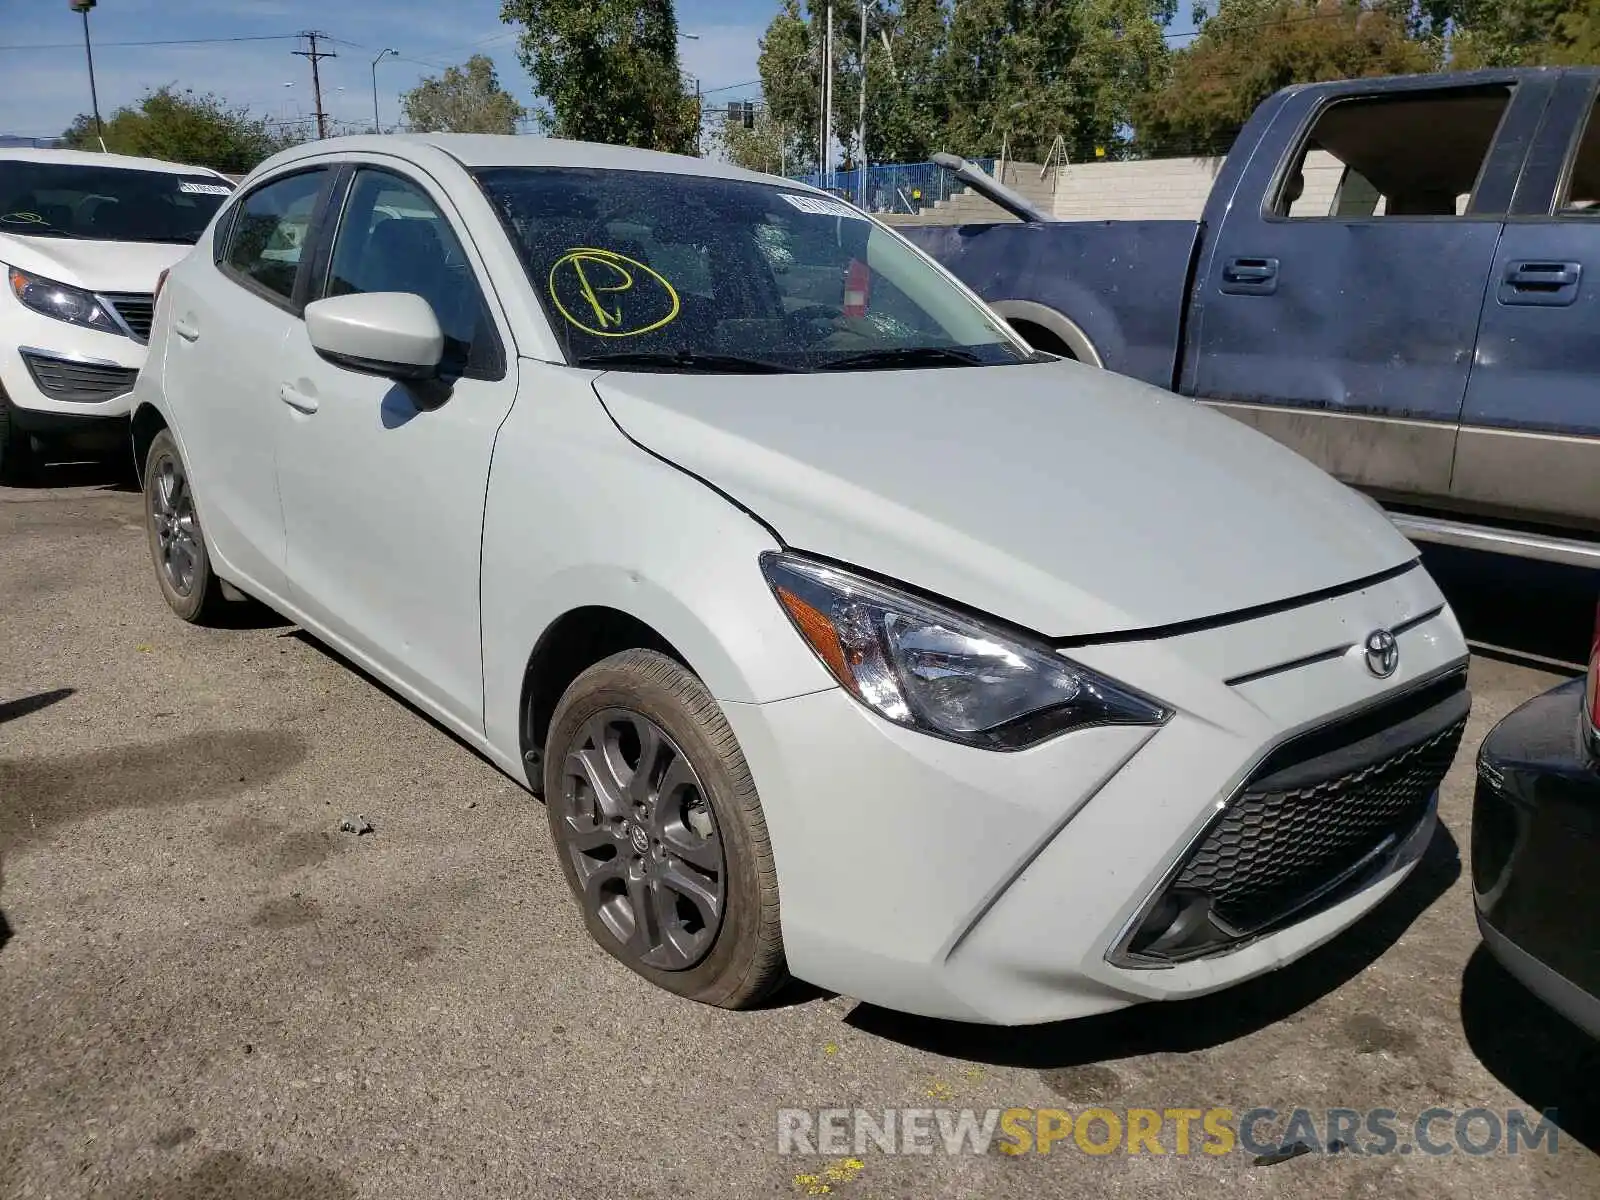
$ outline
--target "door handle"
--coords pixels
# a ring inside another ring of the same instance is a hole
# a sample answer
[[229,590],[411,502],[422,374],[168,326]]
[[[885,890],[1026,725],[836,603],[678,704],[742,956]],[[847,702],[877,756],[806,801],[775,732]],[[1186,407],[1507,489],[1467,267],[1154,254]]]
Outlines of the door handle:
[[317,399],[298,390],[286,383],[280,386],[279,396],[282,401],[295,410],[305,414],[312,414],[318,411],[319,405]]
[[1577,299],[1582,275],[1582,264],[1575,262],[1547,261],[1514,261],[1506,265],[1497,293],[1498,302],[1509,305],[1561,306],[1570,305]]
[[200,332],[198,328],[181,318],[173,320],[172,329],[175,334],[187,342],[192,343],[198,340],[200,336]]
[[1225,261],[1222,272],[1221,291],[1231,294],[1265,295],[1275,293],[1278,275],[1279,259],[1272,257],[1237,257]]

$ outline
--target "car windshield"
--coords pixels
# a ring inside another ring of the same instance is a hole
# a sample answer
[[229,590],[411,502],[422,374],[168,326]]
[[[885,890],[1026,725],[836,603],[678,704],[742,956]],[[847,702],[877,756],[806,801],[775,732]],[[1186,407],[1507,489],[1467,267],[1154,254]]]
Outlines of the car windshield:
[[86,164],[0,159],[0,233],[127,242],[195,244],[219,206],[233,190],[223,180],[208,174],[182,174]]
[[522,255],[525,268],[572,364],[636,370],[758,372],[982,366],[1030,361],[1036,357],[920,254],[846,204],[811,192],[750,181],[656,172],[531,167],[480,169],[476,175]]

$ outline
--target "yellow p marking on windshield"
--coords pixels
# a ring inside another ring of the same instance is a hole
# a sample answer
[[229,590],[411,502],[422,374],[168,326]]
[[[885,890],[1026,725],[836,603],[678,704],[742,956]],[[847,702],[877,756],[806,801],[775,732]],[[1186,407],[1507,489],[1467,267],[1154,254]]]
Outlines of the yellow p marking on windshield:
[[[669,280],[644,263],[613,251],[590,247],[572,247],[551,265],[547,288],[557,310],[572,326],[597,337],[637,337],[665,326],[678,316],[682,303]],[[576,316],[562,299],[563,289],[581,311],[586,306],[588,311]],[[624,293],[634,293],[625,300],[619,297]]]

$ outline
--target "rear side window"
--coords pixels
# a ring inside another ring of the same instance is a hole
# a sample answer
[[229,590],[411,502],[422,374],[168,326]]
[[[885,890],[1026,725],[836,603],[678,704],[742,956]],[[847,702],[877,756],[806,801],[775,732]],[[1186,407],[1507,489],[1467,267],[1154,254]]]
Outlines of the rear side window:
[[269,295],[288,301],[292,298],[302,254],[316,204],[329,172],[321,167],[271,181],[243,197],[234,216],[220,263],[234,276]]
[[1492,85],[1336,101],[1321,112],[1285,175],[1271,211],[1275,216],[1296,219],[1349,219],[1462,216],[1466,213],[1511,96],[1510,86]]
[[1561,215],[1600,217],[1600,121],[1596,118],[1600,109],[1600,100],[1592,109],[1576,148],[1558,208]]

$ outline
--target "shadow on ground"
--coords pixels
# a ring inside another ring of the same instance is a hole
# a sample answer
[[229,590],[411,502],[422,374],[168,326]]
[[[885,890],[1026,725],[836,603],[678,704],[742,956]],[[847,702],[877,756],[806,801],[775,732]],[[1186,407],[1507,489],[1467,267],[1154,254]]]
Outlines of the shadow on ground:
[[1600,1045],[1533,996],[1480,945],[1464,969],[1461,991],[1461,1020],[1470,1048],[1486,1069],[1534,1110],[1556,1109],[1554,1119],[1563,1132],[1600,1154]]
[[[197,1166],[187,1172],[135,1181],[110,1193],[112,1200],[132,1200],[136,1197],[160,1197],[164,1200],[218,1200],[225,1197],[241,1200],[343,1200],[356,1194],[348,1182],[325,1170],[291,1170],[257,1164],[234,1152],[208,1154]],[[169,1151],[189,1140],[194,1130],[179,1129],[155,1139],[156,1148]]]
[[962,1060],[1047,1071],[1163,1052],[1192,1052],[1227,1043],[1285,1019],[1352,979],[1391,947],[1420,914],[1454,884],[1462,871],[1456,841],[1441,823],[1416,869],[1380,906],[1334,940],[1289,966],[1222,992],[1186,1001],[1141,1005],[1108,1014],[1048,1024],[1010,1028],[970,1024],[895,1013],[863,1002],[850,1012],[846,1022],[858,1029],[914,1048]]
[[1600,590],[1600,572],[1447,546],[1424,546],[1422,561],[1449,601],[1469,640],[1519,653],[1583,665],[1587,660]]
[[64,687],[23,697],[16,700],[0,702],[0,724],[15,720],[53,705],[75,694],[75,688]]

